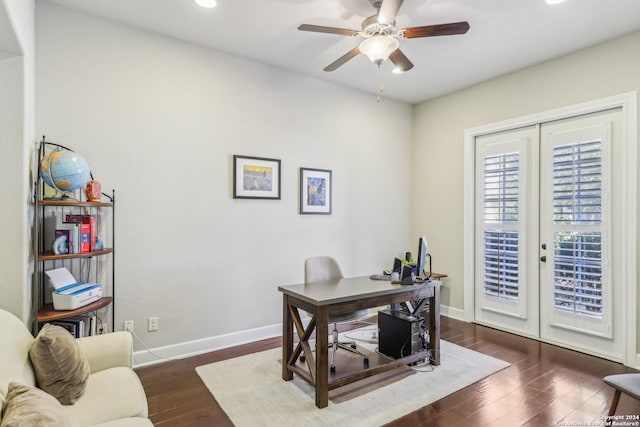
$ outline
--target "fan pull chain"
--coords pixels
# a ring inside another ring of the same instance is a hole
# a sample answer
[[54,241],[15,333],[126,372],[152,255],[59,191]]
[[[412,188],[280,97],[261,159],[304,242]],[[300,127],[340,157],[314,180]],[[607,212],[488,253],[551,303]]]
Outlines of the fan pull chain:
[[378,103],[380,103],[382,98],[382,93],[384,92],[383,75],[383,71],[382,64],[381,62],[378,66],[380,73],[380,84],[377,97],[376,99]]

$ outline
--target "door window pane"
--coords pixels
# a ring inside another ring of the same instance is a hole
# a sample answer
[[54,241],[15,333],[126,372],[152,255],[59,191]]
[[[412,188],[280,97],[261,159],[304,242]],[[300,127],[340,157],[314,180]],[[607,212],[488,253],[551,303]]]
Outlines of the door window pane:
[[519,177],[520,170],[518,153],[506,153],[485,157],[484,168],[484,217],[485,223],[516,223],[518,219]]
[[600,224],[602,217],[602,145],[599,141],[570,144],[555,147],[553,155],[553,196],[554,224]]
[[555,233],[554,278],[554,304],[555,308],[576,313],[598,316],[602,316],[602,239],[601,232],[573,232],[561,231]]
[[518,286],[519,281],[518,262],[518,231],[493,230],[486,230],[484,234],[484,294],[506,299],[517,300],[519,291]]

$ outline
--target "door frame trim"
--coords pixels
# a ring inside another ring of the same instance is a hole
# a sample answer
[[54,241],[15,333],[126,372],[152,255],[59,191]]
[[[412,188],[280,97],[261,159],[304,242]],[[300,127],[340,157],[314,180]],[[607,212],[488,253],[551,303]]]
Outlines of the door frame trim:
[[[463,245],[464,295],[464,320],[470,322],[475,321],[474,300],[474,266],[475,230],[474,222],[475,202],[475,141],[478,136],[554,121],[616,108],[622,108],[623,128],[624,174],[627,178],[623,184],[624,203],[623,226],[626,235],[637,236],[638,162],[638,119],[637,90],[617,95],[489,124],[467,129],[464,133],[464,201],[463,234],[465,238]],[[628,239],[624,244],[622,267],[623,274],[625,310],[624,341],[624,364],[639,369],[640,356],[637,352],[637,243],[635,239]]]

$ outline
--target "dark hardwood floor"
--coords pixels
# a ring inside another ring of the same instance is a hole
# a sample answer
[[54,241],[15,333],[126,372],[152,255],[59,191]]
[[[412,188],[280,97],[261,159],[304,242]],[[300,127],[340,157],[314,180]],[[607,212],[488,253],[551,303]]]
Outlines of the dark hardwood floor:
[[[597,418],[606,414],[614,391],[601,381],[604,375],[634,371],[619,364],[488,328],[442,317],[442,339],[509,362],[512,366],[389,424],[393,426],[429,427],[438,426],[456,427],[473,426],[515,426],[606,425]],[[136,370],[147,393],[150,417],[155,426],[233,426],[196,373],[194,367],[280,346],[281,339],[275,338],[208,353],[185,359],[140,368]],[[640,414],[640,402],[624,395],[620,399],[617,414]]]

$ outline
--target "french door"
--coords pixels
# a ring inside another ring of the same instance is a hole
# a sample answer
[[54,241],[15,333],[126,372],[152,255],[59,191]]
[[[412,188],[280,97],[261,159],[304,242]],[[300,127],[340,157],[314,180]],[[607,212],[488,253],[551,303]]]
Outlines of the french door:
[[612,110],[480,136],[475,138],[475,248],[474,287],[475,321],[498,328],[615,360],[624,359],[624,315],[623,284],[615,279],[622,277],[623,263],[613,255],[623,249],[623,183],[622,114],[620,110]]
[[476,321],[528,336],[539,336],[538,292],[538,270],[531,267],[537,265],[537,236],[538,210],[536,201],[538,193],[537,176],[538,141],[539,128],[537,125],[506,132],[476,137],[476,222],[475,251],[476,255],[475,282]]

